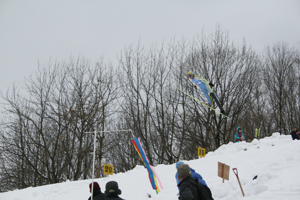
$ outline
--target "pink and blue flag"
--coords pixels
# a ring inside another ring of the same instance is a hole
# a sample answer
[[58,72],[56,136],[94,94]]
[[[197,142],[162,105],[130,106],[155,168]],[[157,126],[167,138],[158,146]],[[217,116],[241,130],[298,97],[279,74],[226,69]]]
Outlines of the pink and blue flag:
[[139,139],[140,138],[136,138],[132,140],[132,142],[140,157],[144,164],[147,169],[149,175],[149,179],[152,187],[157,193],[160,192],[158,184],[158,182],[162,190],[163,188],[163,187],[159,178],[153,167],[153,166],[150,165],[147,157]]

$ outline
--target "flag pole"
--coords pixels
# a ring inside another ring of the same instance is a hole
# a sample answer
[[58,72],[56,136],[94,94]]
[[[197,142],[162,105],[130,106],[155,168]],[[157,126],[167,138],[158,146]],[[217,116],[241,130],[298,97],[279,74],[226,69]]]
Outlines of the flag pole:
[[93,181],[94,183],[94,178],[95,164],[95,151],[96,147],[95,149],[96,144],[95,146],[96,142],[96,137],[97,129],[96,127],[94,134],[94,142],[93,157],[93,163],[92,178],[92,184],[91,191],[92,189],[91,195],[92,193],[91,200],[93,200],[93,194],[94,186]]
[[[91,196],[91,200],[93,200],[93,195],[94,183],[93,185],[94,179],[95,163],[95,159],[96,143],[96,133],[99,132],[107,133],[108,132],[126,132],[124,131],[128,132],[129,131],[132,135],[133,137],[133,134],[131,133],[133,133],[131,129],[127,130],[117,130],[101,131],[97,131],[97,127],[96,126],[94,133],[94,143],[93,156],[93,161],[92,176],[92,184],[91,191],[92,189],[91,194],[92,194]],[[88,133],[93,133],[93,132],[85,132]]]

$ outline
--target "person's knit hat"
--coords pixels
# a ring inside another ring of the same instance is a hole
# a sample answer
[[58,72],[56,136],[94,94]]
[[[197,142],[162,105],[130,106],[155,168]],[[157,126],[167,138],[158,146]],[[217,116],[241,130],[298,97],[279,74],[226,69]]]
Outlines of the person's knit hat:
[[[101,189],[98,183],[97,182],[93,182],[93,190],[101,190]],[[92,183],[89,184],[90,192],[92,189]]]
[[110,181],[106,183],[106,187],[105,194],[107,195],[111,194],[115,194],[120,195],[121,193],[121,191],[118,187],[118,183],[115,181]]
[[184,164],[184,162],[182,161],[180,161],[176,163],[176,167],[177,169],[179,165]]

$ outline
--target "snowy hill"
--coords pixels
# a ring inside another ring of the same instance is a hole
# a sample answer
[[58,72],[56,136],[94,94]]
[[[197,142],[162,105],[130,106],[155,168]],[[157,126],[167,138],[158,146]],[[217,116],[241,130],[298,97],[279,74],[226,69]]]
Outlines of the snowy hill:
[[[300,167],[300,141],[293,141],[290,136],[285,136],[275,133],[270,137],[259,140],[255,140],[250,143],[243,142],[237,144],[231,143],[222,146],[214,152],[210,152],[205,156],[207,157],[185,162],[201,174],[211,189],[215,200],[240,199],[267,199],[278,200],[283,199],[296,200],[300,199],[300,175],[299,171]],[[176,172],[175,164],[171,165],[159,165],[154,168],[161,179],[164,189],[158,194],[151,189],[147,171],[143,166],[137,166],[132,170],[125,173],[121,173],[96,180],[104,192],[106,182],[113,180],[117,181],[122,192],[121,197],[128,200],[138,200],[149,199],[148,194],[150,194],[152,199],[157,199],[172,200],[177,199],[178,192],[174,176]],[[0,194],[0,199],[23,200],[51,200],[64,200],[68,199],[77,200],[87,199],[90,195],[88,186],[91,180],[83,180],[50,185],[40,187],[23,189]],[[217,176],[218,161],[226,164],[230,166],[230,175],[229,180],[222,184],[222,179]],[[240,180],[246,196],[243,198],[237,179],[231,168],[237,168]],[[254,180],[253,179],[257,174],[258,178]]]

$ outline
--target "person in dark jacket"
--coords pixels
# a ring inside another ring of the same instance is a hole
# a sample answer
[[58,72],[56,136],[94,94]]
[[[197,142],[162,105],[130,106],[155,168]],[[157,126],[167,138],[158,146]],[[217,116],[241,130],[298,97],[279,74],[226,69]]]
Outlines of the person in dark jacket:
[[179,199],[182,200],[198,200],[199,198],[199,193],[197,187],[197,182],[191,175],[190,169],[189,165],[185,164],[182,164],[178,166],[177,171],[179,182],[178,186],[180,189],[180,194]]
[[[207,186],[206,182],[205,181],[200,174],[195,171],[194,169],[190,168],[191,174],[192,177],[202,184],[206,186]],[[177,180],[177,186],[180,182],[180,180],[178,178],[178,173],[176,173],[175,176],[176,182]],[[180,165],[185,163],[182,161],[180,161],[176,163],[176,167],[177,169],[179,165]],[[179,195],[180,193],[180,188],[178,186],[179,191]]]
[[293,140],[297,139],[298,141],[300,139],[298,134],[296,133],[298,132],[296,127],[294,127],[292,132],[290,133],[292,137]]
[[[98,183],[96,182],[91,183],[89,184],[90,192],[92,193],[93,199],[94,200],[104,200],[106,199],[104,194],[101,191],[101,189]],[[90,196],[88,200],[91,200],[92,199]],[[93,193],[92,191],[93,188]]]
[[117,195],[120,195],[121,194],[121,190],[119,189],[118,184],[116,181],[111,181],[106,183],[106,188],[105,192],[106,200],[112,200],[110,199],[117,200],[124,200]]

